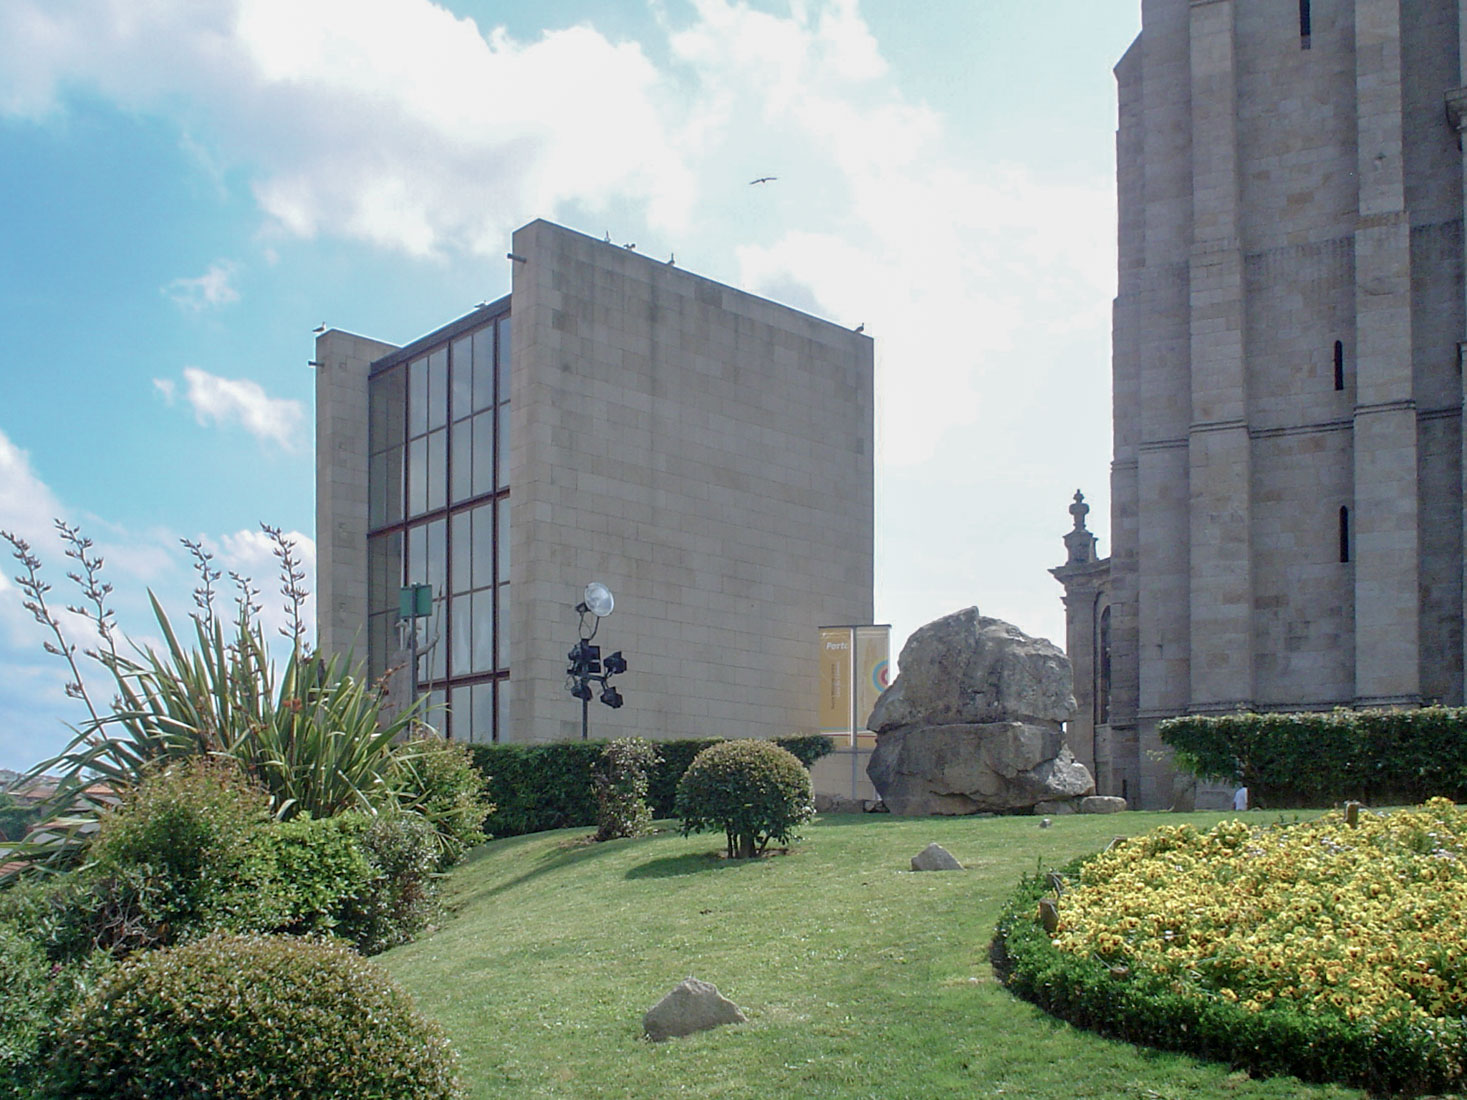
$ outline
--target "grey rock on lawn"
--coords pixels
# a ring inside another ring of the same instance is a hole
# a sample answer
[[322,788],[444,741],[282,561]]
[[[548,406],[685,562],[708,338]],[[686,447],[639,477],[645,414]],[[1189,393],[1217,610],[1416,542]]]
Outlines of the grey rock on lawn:
[[1033,807],[1037,803],[1077,799],[1094,791],[1093,779],[1064,743],[1062,724],[1075,713],[1071,669],[1063,652],[1046,640],[1033,638],[1006,622],[981,616],[975,606],[927,624],[912,635],[901,651],[899,678],[878,700],[867,726],[878,734],[867,772],[891,813],[907,815],[1001,813]]
[[944,848],[935,842],[929,844],[925,849],[911,859],[911,870],[916,871],[938,871],[963,870],[962,864]]
[[1081,813],[1092,814],[1100,814],[1121,812],[1126,810],[1128,805],[1126,799],[1120,797],[1094,795],[1080,799],[1079,808]]
[[643,1022],[644,1030],[651,1040],[660,1041],[728,1024],[745,1022],[746,1018],[736,1005],[723,996],[714,985],[690,976],[673,989],[645,1014]]

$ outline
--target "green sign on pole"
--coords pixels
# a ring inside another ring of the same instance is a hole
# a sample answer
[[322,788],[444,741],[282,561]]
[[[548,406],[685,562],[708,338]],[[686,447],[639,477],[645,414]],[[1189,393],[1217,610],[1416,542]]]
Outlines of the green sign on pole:
[[403,586],[400,590],[399,619],[404,620],[426,617],[432,615],[433,593],[431,585],[425,584]]

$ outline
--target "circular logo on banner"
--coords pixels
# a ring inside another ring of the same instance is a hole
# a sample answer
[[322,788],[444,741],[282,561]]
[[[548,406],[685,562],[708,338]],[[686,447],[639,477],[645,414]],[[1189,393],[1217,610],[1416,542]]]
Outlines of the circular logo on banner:
[[877,663],[872,670],[872,685],[879,691],[885,691],[889,686],[889,661],[884,660]]

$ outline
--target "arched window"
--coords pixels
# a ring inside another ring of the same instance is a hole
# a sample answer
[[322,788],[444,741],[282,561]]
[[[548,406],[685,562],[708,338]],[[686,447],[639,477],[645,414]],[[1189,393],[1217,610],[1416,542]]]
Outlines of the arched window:
[[1095,722],[1096,726],[1108,724],[1109,719],[1112,657],[1111,652],[1111,610],[1108,605],[1102,612],[1099,620],[1096,671],[1095,700]]

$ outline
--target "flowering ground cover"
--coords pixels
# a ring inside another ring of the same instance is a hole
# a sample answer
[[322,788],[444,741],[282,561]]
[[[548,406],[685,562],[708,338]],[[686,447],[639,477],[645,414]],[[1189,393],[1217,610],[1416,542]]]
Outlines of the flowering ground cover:
[[[1052,881],[1032,881],[1005,920],[1016,988],[1065,1016],[1126,1037],[1211,1054],[1251,1068],[1398,1089],[1462,1087],[1467,1056],[1467,811],[1441,798],[1383,815],[1363,810],[1352,827],[1341,811],[1289,825],[1223,821],[1205,832],[1187,824],[1157,827],[1080,863],[1055,892]],[[1058,914],[1057,928],[1036,933],[1035,903],[1047,887]]]

